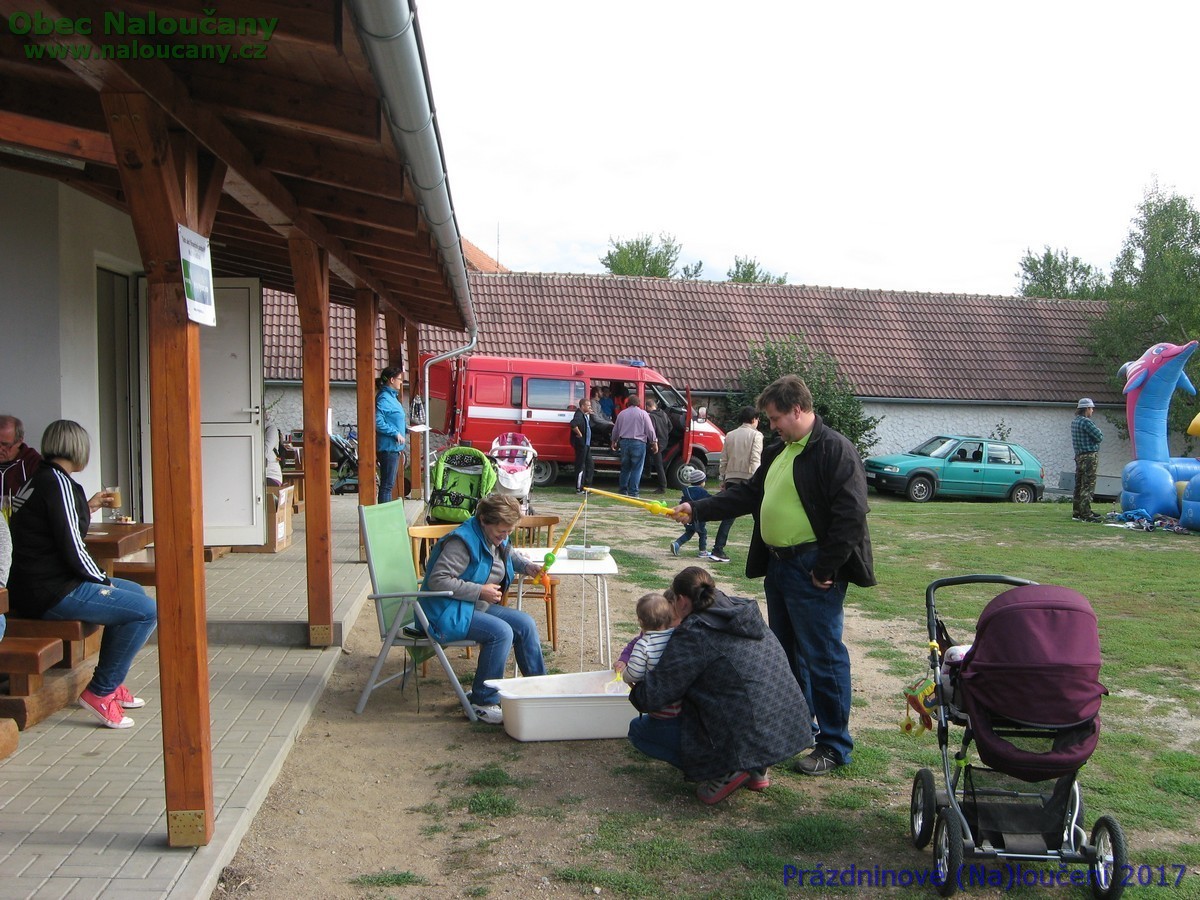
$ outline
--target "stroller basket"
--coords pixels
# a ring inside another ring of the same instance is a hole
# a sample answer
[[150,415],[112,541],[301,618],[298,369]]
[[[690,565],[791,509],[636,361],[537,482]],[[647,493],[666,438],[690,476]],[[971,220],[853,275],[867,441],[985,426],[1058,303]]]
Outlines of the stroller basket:
[[961,807],[975,841],[1012,854],[1042,855],[1049,850],[1060,850],[1064,836],[1064,828],[1074,780],[1074,775],[1032,784],[992,770],[968,765],[965,769],[963,796]]

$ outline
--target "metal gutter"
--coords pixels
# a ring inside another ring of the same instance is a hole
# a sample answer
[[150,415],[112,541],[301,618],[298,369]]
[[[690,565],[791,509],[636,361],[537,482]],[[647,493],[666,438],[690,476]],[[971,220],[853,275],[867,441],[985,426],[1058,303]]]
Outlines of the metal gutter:
[[[444,264],[468,332],[468,343],[425,362],[422,372],[421,387],[424,410],[429,411],[428,374],[432,364],[467,353],[478,344],[478,332],[462,245],[453,206],[414,0],[349,0],[348,4],[369,61],[381,91],[386,118],[394,140],[403,157],[405,167]],[[422,499],[429,498],[430,441],[424,440]]]

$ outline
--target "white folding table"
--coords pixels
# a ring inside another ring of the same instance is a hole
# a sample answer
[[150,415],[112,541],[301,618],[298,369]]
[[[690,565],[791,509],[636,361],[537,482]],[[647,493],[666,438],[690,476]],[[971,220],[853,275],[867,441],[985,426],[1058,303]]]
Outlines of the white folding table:
[[[558,553],[554,565],[549,568],[548,574],[558,577],[578,575],[581,579],[580,636],[580,672],[584,669],[583,653],[585,620],[589,579],[594,579],[596,598],[597,634],[600,665],[608,667],[611,663],[611,628],[608,593],[607,577],[618,573],[617,566],[610,553],[599,559],[586,560],[569,558],[565,550]],[[551,548],[523,548],[514,548],[514,552],[540,564]],[[525,576],[518,576],[517,608],[521,609]]]

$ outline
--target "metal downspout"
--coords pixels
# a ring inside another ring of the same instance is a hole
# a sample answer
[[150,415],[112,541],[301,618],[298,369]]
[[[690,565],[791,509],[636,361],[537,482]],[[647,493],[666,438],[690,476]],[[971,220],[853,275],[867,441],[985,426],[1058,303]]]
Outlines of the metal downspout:
[[[381,91],[386,117],[396,146],[400,149],[408,175],[451,281],[468,333],[468,343],[427,361],[422,368],[421,393],[427,416],[429,409],[429,368],[434,364],[471,351],[478,343],[478,328],[449,185],[415,7],[413,0],[349,0],[349,7]],[[430,441],[425,439],[422,466],[422,499],[428,501],[430,490]]]

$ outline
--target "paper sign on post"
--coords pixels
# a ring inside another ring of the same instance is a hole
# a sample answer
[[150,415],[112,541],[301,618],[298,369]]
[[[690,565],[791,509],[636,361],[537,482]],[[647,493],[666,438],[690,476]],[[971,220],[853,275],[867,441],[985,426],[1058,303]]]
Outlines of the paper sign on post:
[[210,246],[208,239],[182,225],[178,225],[180,254],[188,315],[189,319],[203,325],[215,326],[215,307]]

